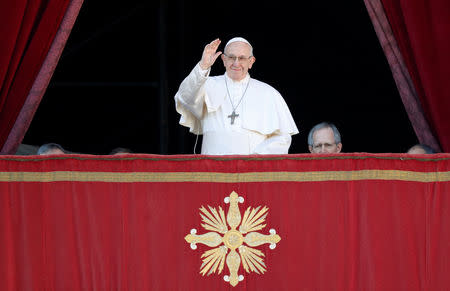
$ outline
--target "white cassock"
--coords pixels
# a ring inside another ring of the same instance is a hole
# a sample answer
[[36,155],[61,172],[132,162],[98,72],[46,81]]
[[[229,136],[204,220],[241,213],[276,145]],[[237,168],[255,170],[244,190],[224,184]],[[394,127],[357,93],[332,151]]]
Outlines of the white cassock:
[[[260,154],[287,154],[291,143],[291,135],[297,134],[298,130],[287,105],[279,92],[269,85],[260,81],[250,78],[249,74],[241,81],[235,82],[225,74],[221,76],[209,77],[210,70],[202,70],[198,64],[184,80],[175,96],[176,108],[177,112],[181,114],[180,124],[189,128],[195,134],[203,134],[202,148],[201,153],[208,155],[237,155]],[[233,111],[233,106],[237,115],[232,125],[230,116]],[[227,91],[228,86],[229,96]]]

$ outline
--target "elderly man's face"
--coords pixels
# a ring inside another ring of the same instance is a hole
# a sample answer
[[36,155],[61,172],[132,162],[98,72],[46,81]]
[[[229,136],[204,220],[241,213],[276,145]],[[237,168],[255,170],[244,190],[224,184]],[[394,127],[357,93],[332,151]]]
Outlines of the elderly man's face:
[[331,128],[327,127],[328,128],[322,128],[314,132],[313,137],[313,146],[309,146],[309,149],[311,153],[338,153],[341,151],[342,145],[341,143],[336,144],[334,137],[333,131]]
[[228,77],[235,81],[239,81],[245,78],[249,69],[250,69],[255,61],[255,57],[251,56],[251,47],[246,43],[237,41],[230,44],[226,47],[225,53],[221,55]]

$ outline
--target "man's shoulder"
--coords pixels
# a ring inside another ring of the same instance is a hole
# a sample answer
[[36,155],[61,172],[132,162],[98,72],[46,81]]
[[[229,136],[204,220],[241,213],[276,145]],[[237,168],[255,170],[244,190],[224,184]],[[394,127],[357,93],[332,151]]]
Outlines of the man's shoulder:
[[220,82],[219,81],[223,82],[224,76],[225,75],[219,75],[215,76],[210,76],[208,77],[208,81],[216,82]]
[[259,90],[261,90],[271,95],[280,95],[280,93],[272,86],[262,81],[252,78],[250,82],[251,82],[250,85],[256,89]]
[[211,90],[219,90],[219,91],[223,89],[222,87],[225,87],[224,77],[223,75],[219,75],[217,76],[210,76],[208,77],[206,82],[205,85],[206,90],[210,91]]
[[269,88],[274,89],[272,86],[267,83],[264,82],[253,78],[251,78],[251,82],[256,86],[265,87]]

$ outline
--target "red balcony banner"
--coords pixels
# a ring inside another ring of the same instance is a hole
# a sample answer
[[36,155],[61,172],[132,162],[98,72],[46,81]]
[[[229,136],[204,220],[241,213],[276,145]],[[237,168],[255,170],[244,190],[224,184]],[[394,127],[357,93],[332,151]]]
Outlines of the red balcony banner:
[[450,288],[450,154],[420,155],[394,154],[343,154],[337,155],[234,156],[229,157],[136,155],[114,156],[69,155],[61,156],[2,156],[0,160],[0,290],[446,290]]

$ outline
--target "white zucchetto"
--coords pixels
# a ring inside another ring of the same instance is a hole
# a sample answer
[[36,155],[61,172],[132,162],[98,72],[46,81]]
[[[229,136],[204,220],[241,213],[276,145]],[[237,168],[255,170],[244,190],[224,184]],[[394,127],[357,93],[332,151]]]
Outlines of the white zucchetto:
[[235,37],[231,39],[230,39],[225,46],[225,48],[230,44],[236,42],[242,42],[247,43],[252,49],[252,45],[245,39],[241,37]]

